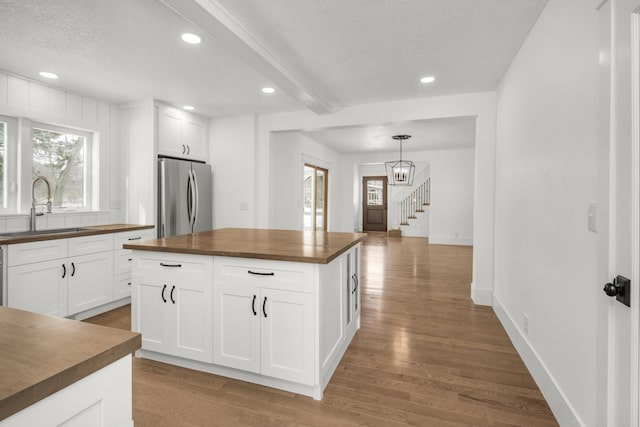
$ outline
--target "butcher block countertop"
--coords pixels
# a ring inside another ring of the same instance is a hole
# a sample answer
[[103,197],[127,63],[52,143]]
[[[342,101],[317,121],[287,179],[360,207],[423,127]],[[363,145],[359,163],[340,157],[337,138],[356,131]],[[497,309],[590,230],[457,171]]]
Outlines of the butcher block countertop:
[[133,352],[141,347],[141,336],[137,333],[85,323],[79,321],[42,315],[6,307],[0,307],[0,421],[35,403]]
[[138,243],[129,243],[122,246],[126,249],[132,249],[163,252],[264,259],[322,264],[327,264],[354,245],[366,239],[366,233],[320,232],[283,230],[231,228],[226,228],[146,241]]
[[24,235],[9,237],[4,236],[0,232],[0,245],[5,244],[12,244],[59,239],[94,235],[112,233],[132,231],[155,228],[153,225],[119,224],[109,224],[105,225],[79,226],[77,231],[59,232],[47,234]]

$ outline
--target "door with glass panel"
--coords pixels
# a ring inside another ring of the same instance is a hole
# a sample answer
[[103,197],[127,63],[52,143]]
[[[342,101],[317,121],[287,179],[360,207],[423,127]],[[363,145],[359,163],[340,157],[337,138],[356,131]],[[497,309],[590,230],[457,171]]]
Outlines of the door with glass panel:
[[309,164],[304,164],[304,179],[303,186],[304,190],[303,201],[303,229],[311,231],[327,231],[327,216],[328,170],[320,167]]
[[363,177],[363,231],[387,231],[387,176],[377,176],[375,177]]

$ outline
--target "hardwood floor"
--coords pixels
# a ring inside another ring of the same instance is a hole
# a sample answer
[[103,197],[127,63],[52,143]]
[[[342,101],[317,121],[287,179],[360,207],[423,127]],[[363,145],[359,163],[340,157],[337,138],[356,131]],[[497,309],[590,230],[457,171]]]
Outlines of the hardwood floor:
[[[387,238],[385,233],[370,233],[362,251],[362,319],[361,327],[329,384],[321,401],[269,388],[142,359],[135,359],[133,366],[133,412],[136,427],[159,426],[346,426],[357,425],[380,426],[558,426],[552,413],[491,308],[474,305],[470,299],[472,247],[431,245],[423,238]],[[87,321],[129,330],[131,310],[126,306]]]

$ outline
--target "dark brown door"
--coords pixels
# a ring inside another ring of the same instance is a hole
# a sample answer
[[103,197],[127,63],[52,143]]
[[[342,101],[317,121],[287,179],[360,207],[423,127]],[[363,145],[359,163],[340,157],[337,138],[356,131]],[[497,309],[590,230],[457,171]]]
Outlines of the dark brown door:
[[387,231],[387,176],[378,176],[376,177],[363,177],[363,231]]

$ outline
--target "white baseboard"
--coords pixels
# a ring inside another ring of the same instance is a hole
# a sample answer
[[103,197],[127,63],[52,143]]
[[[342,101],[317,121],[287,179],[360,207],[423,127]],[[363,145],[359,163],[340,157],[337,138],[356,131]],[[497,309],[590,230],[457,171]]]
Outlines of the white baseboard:
[[498,298],[493,296],[493,309],[517,351],[537,384],[554,415],[559,424],[564,427],[583,427],[584,425],[570,404],[543,362],[539,357],[526,338],[511,317],[506,311]]
[[429,238],[429,243],[432,244],[455,245],[473,246],[473,238],[455,238],[439,236],[435,236],[431,235]]
[[471,297],[473,301],[476,305],[493,306],[493,294],[492,290],[482,289],[478,288],[475,283],[471,283]]

